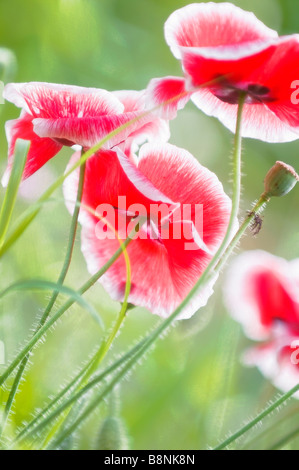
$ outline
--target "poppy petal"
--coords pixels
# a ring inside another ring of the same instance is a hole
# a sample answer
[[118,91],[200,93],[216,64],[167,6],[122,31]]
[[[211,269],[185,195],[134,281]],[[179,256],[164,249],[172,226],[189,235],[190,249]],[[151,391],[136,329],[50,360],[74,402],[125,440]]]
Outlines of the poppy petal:
[[8,164],[2,180],[3,187],[6,187],[9,179],[13,163],[13,159],[15,144],[18,138],[30,141],[30,147],[27,158],[23,175],[23,179],[26,179],[42,167],[46,162],[52,158],[61,150],[62,146],[51,139],[42,139],[33,132],[32,116],[23,112],[20,118],[16,120],[8,121],[6,124],[6,133],[9,147]]
[[[292,129],[290,125],[281,120],[267,105],[261,103],[256,105],[245,104],[243,109],[242,132],[243,137],[258,139],[268,142],[288,142],[297,140],[299,136],[295,129]],[[237,110],[238,106],[223,102],[207,89],[196,92],[191,98],[195,105],[206,114],[210,116],[217,117],[224,126],[228,128],[231,132],[235,132],[237,116]]]
[[253,13],[247,12],[232,4],[228,3],[222,3],[218,4],[210,2],[208,3],[192,4],[177,10],[170,16],[165,25],[165,38],[173,53],[176,58],[181,58],[181,47],[216,48],[220,46],[227,46],[252,42],[277,37],[277,32],[270,29],[257,19]]

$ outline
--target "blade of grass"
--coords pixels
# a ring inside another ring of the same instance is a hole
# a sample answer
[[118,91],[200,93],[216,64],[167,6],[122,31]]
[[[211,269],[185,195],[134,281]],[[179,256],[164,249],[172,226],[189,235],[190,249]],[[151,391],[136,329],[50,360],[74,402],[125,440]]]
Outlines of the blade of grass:
[[[215,273],[212,268],[208,267],[196,285],[187,297],[171,316],[158,326],[155,331],[148,336],[140,345],[136,353],[132,358],[111,381],[100,395],[96,397],[75,422],[64,431],[63,435],[61,435],[51,444],[51,448],[55,448],[81,424],[89,415],[113,389],[150,349],[160,337],[164,336],[166,332],[178,317],[189,302],[197,295],[199,290]],[[254,219],[255,215],[263,210],[269,200],[265,200],[264,195],[262,195],[258,202],[245,220],[224,254],[222,259],[227,259],[228,253],[231,253],[238,244],[245,231]],[[62,406],[64,409],[81,397],[82,390],[76,394],[71,396]],[[89,382],[83,390],[85,394],[101,381],[101,376]],[[219,272],[224,265],[219,261],[217,271]],[[59,414],[57,409],[54,416]],[[211,261],[210,267],[214,265]],[[42,428],[42,422],[39,427]]]
[[0,250],[4,243],[5,237],[7,233],[16,201],[19,187],[21,182],[23,172],[30,144],[26,141],[19,139],[16,142],[14,154],[14,159],[11,173],[7,188],[5,194],[1,209],[0,216]]
[[91,305],[76,291],[71,288],[64,286],[60,284],[49,281],[36,279],[25,281],[21,281],[13,284],[1,292],[0,293],[0,299],[11,293],[15,291],[25,291],[42,290],[51,291],[64,294],[68,296],[72,299],[74,303],[78,303],[80,305],[90,313],[92,317],[100,327],[102,330],[105,328],[103,322],[96,309]]

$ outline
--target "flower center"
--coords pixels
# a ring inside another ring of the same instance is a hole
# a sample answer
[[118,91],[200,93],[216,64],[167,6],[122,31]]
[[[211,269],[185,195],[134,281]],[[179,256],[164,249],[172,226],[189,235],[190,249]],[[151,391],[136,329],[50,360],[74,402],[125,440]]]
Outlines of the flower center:
[[240,95],[240,92],[246,92],[246,104],[257,104],[259,103],[273,101],[273,98],[270,96],[271,90],[267,87],[263,85],[253,83],[246,86],[239,87],[234,85],[226,84],[220,88],[213,91],[216,97],[222,101],[229,104],[238,104]]

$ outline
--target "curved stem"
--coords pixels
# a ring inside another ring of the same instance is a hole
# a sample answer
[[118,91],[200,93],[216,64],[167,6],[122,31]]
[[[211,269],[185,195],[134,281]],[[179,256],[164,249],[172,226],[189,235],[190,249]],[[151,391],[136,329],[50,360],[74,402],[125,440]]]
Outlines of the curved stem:
[[[83,376],[95,360],[95,355],[87,365],[69,385],[43,410],[24,428],[12,443],[12,447],[16,446],[19,443],[31,436],[36,434],[49,424],[65,410],[70,406],[76,402],[90,390],[92,383],[94,387],[108,377],[138,352],[139,350],[146,341],[146,339],[144,339],[129,351],[96,377],[78,392],[60,405],[53,411],[49,413],[52,408],[62,399]],[[45,420],[41,422],[41,418]]]
[[[83,192],[85,169],[86,165],[84,163],[80,168],[79,184],[78,186],[77,197],[71,224],[65,260],[58,281],[58,285],[63,285],[71,263],[73,251],[78,225],[78,220]],[[30,350],[22,361],[19,369],[13,383],[4,411],[0,428],[0,439],[3,434],[13,403],[21,381],[30,357]],[[57,291],[53,293],[53,294],[34,334],[36,334],[45,323],[47,320],[57,299],[59,292]]]
[[[65,430],[55,441],[51,443],[51,448],[58,447],[63,440],[70,435],[83,420],[89,416],[100,403],[113,389],[138,362],[144,355],[153,346],[157,339],[161,337],[182,312],[186,305],[198,294],[198,290],[213,276],[221,270],[225,261],[238,244],[245,231],[254,220],[255,216],[265,208],[269,199],[264,193],[243,223],[219,262],[215,271],[213,271],[213,263],[211,263],[194,288],[183,302],[170,317],[163,322],[156,330],[140,343],[139,347],[136,352],[107,386],[101,394],[95,398],[74,423]],[[104,380],[102,374],[99,377],[95,377],[84,389],[72,396],[61,405],[62,409],[66,409],[70,404],[75,402],[90,390]],[[127,354],[124,361],[117,361],[118,367],[124,364],[127,359]],[[55,410],[50,420],[57,416],[60,410]],[[49,418],[46,423],[49,424]]]
[[282,405],[288,400],[296,393],[299,391],[299,385],[294,387],[294,388],[284,395],[255,418],[225,441],[213,450],[223,450],[253,428],[258,425],[261,421],[272,413],[278,408]]
[[[75,302],[75,300],[70,299],[49,319],[31,339],[28,343],[12,362],[6,370],[0,377],[0,387],[7,379],[24,358],[45,334],[61,317]],[[93,276],[78,290],[78,294],[82,295],[88,291],[91,287],[95,285],[98,280],[103,276],[119,257],[124,253],[124,251],[132,240],[131,233],[126,240],[121,244],[121,246],[104,266]]]
[[[128,256],[126,253],[127,269],[127,277],[124,301],[122,307],[115,323],[108,337],[104,340],[90,365],[80,379],[77,384],[74,393],[79,391],[87,384],[89,379],[96,371],[108,352],[116,337],[119,332],[122,325],[126,317],[128,304],[128,298],[130,293],[131,287],[131,267]],[[70,409],[69,412],[61,416],[61,418],[57,424],[50,432],[43,444],[43,448],[48,445],[55,434],[64,424],[67,424],[67,421],[70,416],[72,409]]]
[[[70,266],[75,242],[78,225],[78,220],[83,193],[85,171],[86,167],[85,162],[80,168],[79,183],[78,187],[76,203],[73,214],[71,224],[68,244],[64,263],[57,283],[63,285]],[[48,318],[59,294],[58,292],[54,292],[44,312],[40,322],[40,326],[44,325]]]
[[[73,393],[77,393],[84,388],[87,384],[89,379],[96,371],[108,352],[122,325],[126,317],[126,310],[123,306],[114,325],[111,332],[106,339],[102,344],[93,360],[77,384],[75,389]],[[66,411],[60,418],[57,424],[52,428],[50,432],[44,441],[43,440],[42,449],[44,449],[49,445],[51,445],[51,441],[54,436],[63,426],[67,424],[68,420],[71,416],[73,409],[69,407]],[[81,404],[78,406],[82,406]]]
[[240,205],[241,193],[241,181],[242,173],[241,175],[242,158],[242,118],[244,106],[246,98],[246,94],[241,92],[239,99],[236,127],[234,142],[233,169],[233,185],[232,208],[229,222],[227,231],[222,243],[212,261],[214,267],[226,249],[231,240],[235,226],[238,217]]

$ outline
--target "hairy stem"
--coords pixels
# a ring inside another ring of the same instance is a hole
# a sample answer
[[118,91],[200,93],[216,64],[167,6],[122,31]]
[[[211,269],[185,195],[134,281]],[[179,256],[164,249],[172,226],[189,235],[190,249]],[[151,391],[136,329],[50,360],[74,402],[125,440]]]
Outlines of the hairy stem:
[[[106,387],[100,395],[95,398],[74,423],[67,428],[57,439],[50,444],[50,448],[55,448],[79,426],[83,420],[87,418],[101,402],[123,378],[138,362],[144,355],[167,330],[182,312],[186,305],[198,294],[198,290],[212,277],[216,275],[222,268],[225,261],[237,245],[244,234],[246,230],[253,221],[256,214],[264,209],[269,199],[263,194],[241,226],[218,264],[217,269],[213,272],[212,263],[207,269],[194,288],[183,302],[170,317],[163,322],[157,329],[138,345],[134,349],[136,352],[127,363],[127,354],[124,358],[117,361],[117,365],[120,369],[118,373]],[[104,380],[102,375],[96,377],[80,391],[73,395],[61,405],[61,408],[54,411],[51,417],[49,416],[46,420],[47,424],[64,410],[77,401],[85,394]],[[40,423],[39,427],[30,432],[34,433],[43,427],[43,423]]]
[[233,443],[249,431],[256,426],[264,419],[276,410],[288,400],[296,393],[299,391],[299,385],[298,385],[284,395],[255,418],[225,441],[213,450],[223,450]]
[[[70,266],[74,247],[78,224],[78,220],[80,209],[80,204],[82,199],[84,182],[85,168],[85,163],[80,168],[80,173],[77,197],[71,224],[65,260],[58,281],[58,285],[63,285]],[[24,373],[29,360],[31,351],[29,352],[22,361],[10,391],[3,415],[0,430],[0,439],[4,431],[7,421],[17,392]],[[36,334],[45,323],[49,316],[59,294],[59,291],[54,292],[34,334]]]

